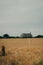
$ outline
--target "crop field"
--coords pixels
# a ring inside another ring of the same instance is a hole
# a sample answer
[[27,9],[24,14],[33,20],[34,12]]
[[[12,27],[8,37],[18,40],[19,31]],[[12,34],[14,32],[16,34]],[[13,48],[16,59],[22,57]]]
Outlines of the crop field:
[[[24,39],[20,38],[16,39],[18,38],[14,39],[0,39],[0,65],[43,65],[43,38],[26,38],[28,39],[24,38],[26,39],[22,38]],[[3,56],[1,55],[2,51],[1,51],[3,44],[5,46],[6,56]]]

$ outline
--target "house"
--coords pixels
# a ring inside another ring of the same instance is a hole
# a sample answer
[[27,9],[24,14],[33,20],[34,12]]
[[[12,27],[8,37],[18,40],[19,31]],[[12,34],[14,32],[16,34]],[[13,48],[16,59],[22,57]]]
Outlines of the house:
[[21,36],[21,38],[32,38],[32,34],[30,33],[22,33]]

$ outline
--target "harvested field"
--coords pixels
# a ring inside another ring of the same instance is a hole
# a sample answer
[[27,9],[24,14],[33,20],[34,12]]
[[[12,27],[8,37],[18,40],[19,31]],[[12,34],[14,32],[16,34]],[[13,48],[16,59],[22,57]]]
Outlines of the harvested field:
[[37,64],[40,65],[38,63],[41,61],[43,61],[43,38],[30,38],[28,39],[0,39],[0,53],[1,55],[1,49],[2,45],[4,45],[6,49],[6,53],[7,55],[6,56],[2,56],[0,55],[0,65],[33,65]]

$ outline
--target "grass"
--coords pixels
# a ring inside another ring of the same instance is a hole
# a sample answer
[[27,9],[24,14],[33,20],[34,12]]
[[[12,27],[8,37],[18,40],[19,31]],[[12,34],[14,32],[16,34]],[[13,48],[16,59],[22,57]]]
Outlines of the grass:
[[39,63],[35,63],[34,65],[43,65],[43,61],[42,59]]
[[[14,47],[13,52],[9,51],[5,52],[8,54],[5,56],[0,56],[0,65],[39,65],[43,65],[43,61],[40,61],[43,59],[43,55],[42,52],[43,52],[41,48],[41,51],[38,47],[38,49],[34,48],[29,48],[31,49],[25,48],[15,48]],[[34,64],[34,63],[35,63],[36,64]]]
[[[0,65],[43,65],[43,39],[0,39]],[[6,54],[8,55],[4,56],[1,56],[1,47],[3,44],[6,48]]]

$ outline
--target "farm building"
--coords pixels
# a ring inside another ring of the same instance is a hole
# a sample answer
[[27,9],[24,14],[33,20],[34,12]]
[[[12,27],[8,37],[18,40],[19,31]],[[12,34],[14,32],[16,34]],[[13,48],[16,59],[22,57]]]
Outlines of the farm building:
[[32,38],[32,34],[30,33],[22,33],[21,36],[23,38]]

